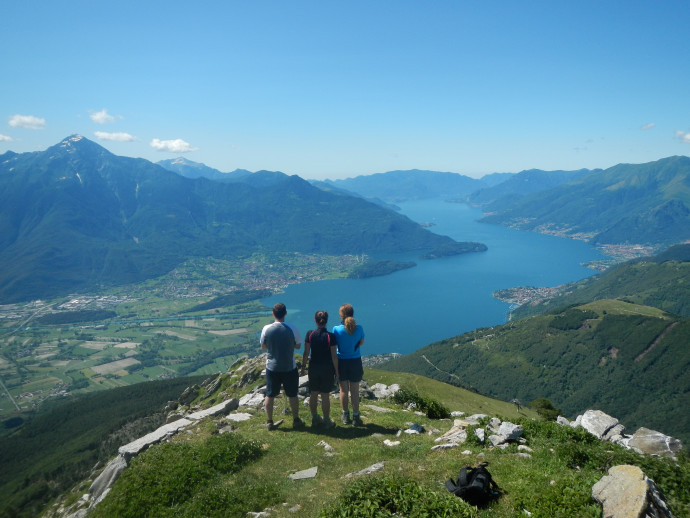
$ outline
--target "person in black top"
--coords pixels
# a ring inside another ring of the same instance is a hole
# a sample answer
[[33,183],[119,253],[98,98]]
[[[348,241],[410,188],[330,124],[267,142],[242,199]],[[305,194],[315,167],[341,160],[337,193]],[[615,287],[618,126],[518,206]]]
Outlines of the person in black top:
[[[322,424],[326,429],[336,426],[330,418],[330,402],[329,395],[338,377],[338,368],[337,347],[335,336],[327,331],[328,313],[324,311],[317,311],[314,317],[317,329],[306,333],[304,354],[303,358],[302,375],[308,364],[308,374],[310,390],[310,397],[309,404],[312,417],[312,426],[316,427]],[[318,398],[320,394],[323,418],[318,413]]]

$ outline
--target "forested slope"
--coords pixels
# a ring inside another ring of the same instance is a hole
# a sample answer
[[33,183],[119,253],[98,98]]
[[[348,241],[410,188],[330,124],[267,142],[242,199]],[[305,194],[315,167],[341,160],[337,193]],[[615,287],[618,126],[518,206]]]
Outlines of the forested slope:
[[411,354],[397,358],[383,365],[383,369],[416,373],[469,388],[505,400],[516,398],[526,403],[545,396],[571,418],[588,408],[597,408],[617,417],[628,427],[649,426],[680,438],[686,442],[690,441],[690,378],[687,374],[690,370],[690,319],[674,316],[653,308],[616,301],[601,301],[591,304],[568,308],[490,328],[481,329],[431,344]]

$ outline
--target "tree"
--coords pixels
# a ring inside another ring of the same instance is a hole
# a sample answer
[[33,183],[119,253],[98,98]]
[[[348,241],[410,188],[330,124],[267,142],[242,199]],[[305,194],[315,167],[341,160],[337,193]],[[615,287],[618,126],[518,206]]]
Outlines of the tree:
[[544,419],[548,421],[555,421],[560,414],[561,414],[561,410],[554,407],[552,403],[548,399],[544,398],[538,398],[531,403],[530,406],[533,409]]

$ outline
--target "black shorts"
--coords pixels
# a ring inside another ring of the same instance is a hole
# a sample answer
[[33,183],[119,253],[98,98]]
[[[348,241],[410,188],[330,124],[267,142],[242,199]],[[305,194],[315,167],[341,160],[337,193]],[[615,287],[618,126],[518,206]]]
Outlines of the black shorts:
[[347,359],[338,359],[339,371],[339,379],[342,381],[348,381],[356,383],[360,382],[363,377],[363,370],[362,359],[361,358]]
[[308,375],[310,391],[313,392],[324,393],[328,393],[333,390],[334,384],[335,371],[332,363],[319,365],[310,363],[309,368]]
[[281,385],[285,390],[286,397],[296,397],[298,392],[299,380],[298,370],[296,368],[292,370],[284,372],[272,371],[266,368],[266,397],[275,397],[280,395]]

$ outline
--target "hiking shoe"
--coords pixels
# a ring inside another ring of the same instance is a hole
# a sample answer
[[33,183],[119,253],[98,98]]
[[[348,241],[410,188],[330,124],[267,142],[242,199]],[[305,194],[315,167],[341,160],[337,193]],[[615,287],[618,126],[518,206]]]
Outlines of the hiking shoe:
[[301,419],[298,417],[293,419],[293,428],[301,428],[305,427],[305,422]]
[[335,427],[335,423],[329,418],[325,419],[324,418],[322,422],[323,424],[323,428],[326,429],[331,429]]
[[342,422],[344,425],[348,425],[352,422],[350,418],[349,412],[343,412],[341,418]]
[[361,419],[359,415],[353,415],[352,424],[354,426],[363,426],[364,424]]
[[312,421],[311,426],[315,428],[320,426],[324,423],[324,419],[320,416],[318,414],[313,416],[312,417]]
[[266,429],[269,431],[271,431],[276,429],[283,423],[282,419],[274,423],[273,421],[267,421],[265,425]]

